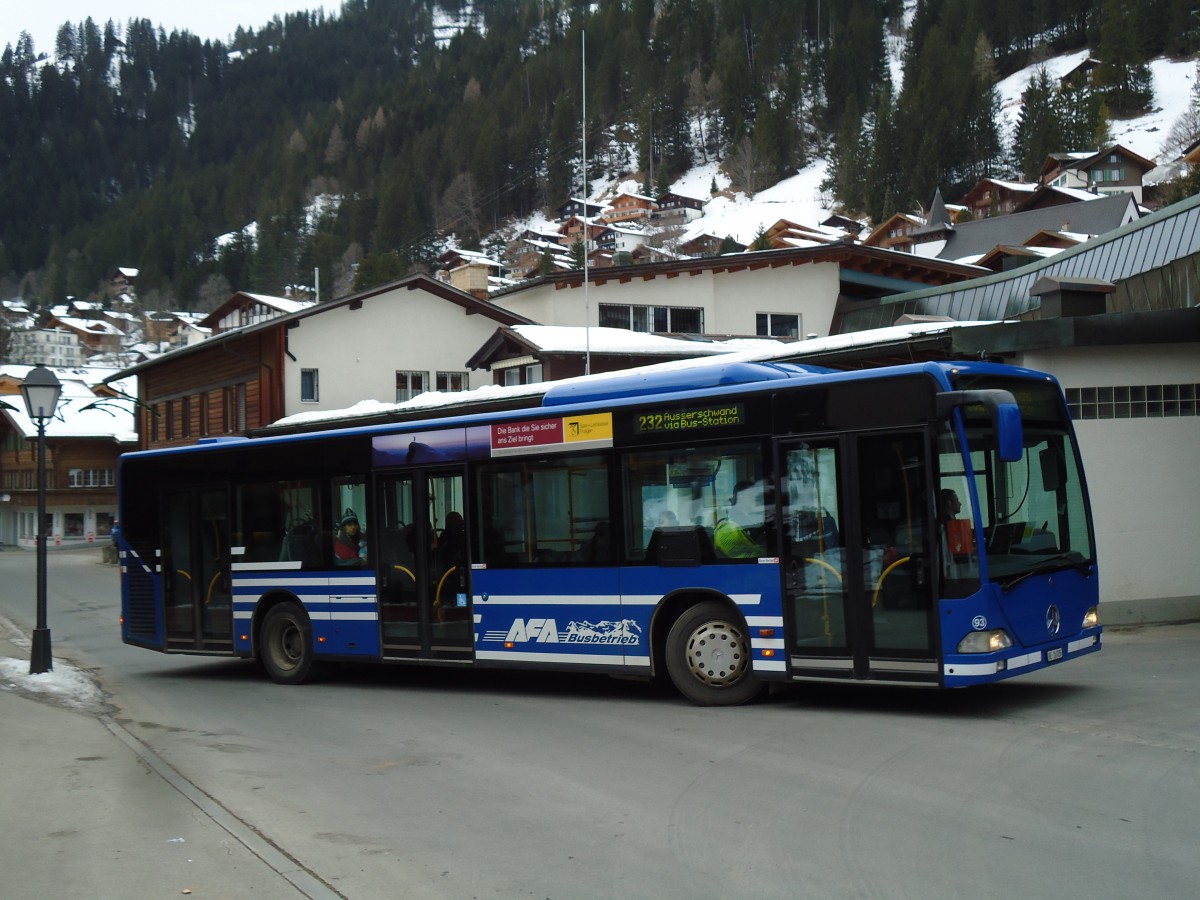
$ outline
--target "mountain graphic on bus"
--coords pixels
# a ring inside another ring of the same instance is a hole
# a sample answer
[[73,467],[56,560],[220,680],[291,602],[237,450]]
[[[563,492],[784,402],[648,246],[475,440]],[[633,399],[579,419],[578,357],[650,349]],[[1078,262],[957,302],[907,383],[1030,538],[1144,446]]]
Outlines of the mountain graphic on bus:
[[562,635],[563,643],[610,643],[633,644],[640,643],[641,628],[635,620],[624,619],[619,621],[606,620],[595,623],[584,621],[570,621]]

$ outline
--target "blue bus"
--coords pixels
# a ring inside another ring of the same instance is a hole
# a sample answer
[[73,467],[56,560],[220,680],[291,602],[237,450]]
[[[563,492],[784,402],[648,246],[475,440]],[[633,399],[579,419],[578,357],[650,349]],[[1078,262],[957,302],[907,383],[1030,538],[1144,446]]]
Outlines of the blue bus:
[[925,363],[849,372],[777,363],[728,362],[687,368],[629,371],[548,385],[539,406],[308,433],[202,440],[197,445],[130,453],[121,458],[118,478],[123,641],[157,651],[257,658],[274,682],[300,684],[326,660],[669,677],[685,698],[702,705],[742,704],[769,684],[820,681],[951,688],[988,683],[1055,665],[1101,649],[1095,546],[1084,471],[1061,389],[1050,375],[986,362]]

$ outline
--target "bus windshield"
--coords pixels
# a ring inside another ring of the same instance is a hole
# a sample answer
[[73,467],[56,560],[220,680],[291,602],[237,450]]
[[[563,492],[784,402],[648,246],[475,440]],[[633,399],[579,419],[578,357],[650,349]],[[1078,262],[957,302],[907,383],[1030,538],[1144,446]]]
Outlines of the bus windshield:
[[1077,449],[1060,390],[1053,382],[977,377],[963,378],[956,386],[962,389],[1001,388],[1013,392],[1021,411],[1024,438],[1022,458],[1012,463],[999,460],[987,415],[981,407],[963,408],[968,448],[974,473],[984,545],[980,555],[986,562],[986,576],[1008,587],[1033,574],[1069,567],[1085,572],[1094,560],[1085,486],[1082,479]]

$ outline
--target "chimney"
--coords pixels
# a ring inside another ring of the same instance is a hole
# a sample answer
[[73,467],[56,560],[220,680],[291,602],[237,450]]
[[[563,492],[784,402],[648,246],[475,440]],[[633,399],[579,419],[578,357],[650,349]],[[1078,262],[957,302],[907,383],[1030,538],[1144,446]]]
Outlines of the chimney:
[[449,281],[451,285],[474,296],[478,299],[486,301],[490,298],[488,284],[489,268],[486,264],[470,261],[449,271]]
[[1038,280],[1030,289],[1030,297],[1041,297],[1039,319],[1064,318],[1102,314],[1107,311],[1107,296],[1115,291],[1115,285],[1103,279],[1081,277],[1073,278],[1047,276]]

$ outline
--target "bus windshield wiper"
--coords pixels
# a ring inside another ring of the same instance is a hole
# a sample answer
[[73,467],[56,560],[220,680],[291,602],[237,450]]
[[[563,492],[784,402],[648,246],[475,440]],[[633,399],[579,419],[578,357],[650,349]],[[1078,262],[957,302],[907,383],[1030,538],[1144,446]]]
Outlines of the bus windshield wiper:
[[1090,568],[1086,560],[1076,553],[1072,552],[1063,552],[1051,556],[1002,584],[1002,592],[1008,593],[1023,581],[1035,575],[1042,574],[1067,568],[1073,568],[1086,578],[1090,573]]

